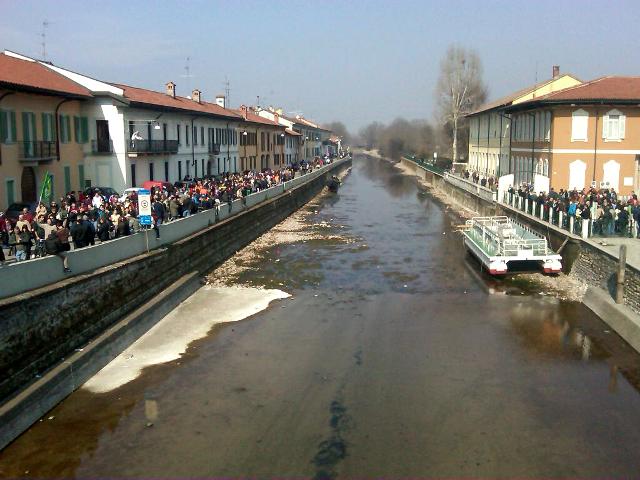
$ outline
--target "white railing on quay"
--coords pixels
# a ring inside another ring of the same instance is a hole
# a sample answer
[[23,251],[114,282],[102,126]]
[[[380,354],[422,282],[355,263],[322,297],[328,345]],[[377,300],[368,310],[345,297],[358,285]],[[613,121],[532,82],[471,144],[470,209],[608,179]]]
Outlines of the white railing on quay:
[[534,217],[541,222],[547,223],[567,232],[584,238],[599,237],[605,238],[616,237],[635,237],[637,226],[632,214],[628,212],[628,220],[624,225],[619,222],[618,214],[614,217],[602,219],[592,219],[595,215],[595,209],[590,210],[590,218],[584,219],[579,215],[570,215],[565,211],[546,208],[536,201],[532,201],[515,193],[505,192],[500,203]]

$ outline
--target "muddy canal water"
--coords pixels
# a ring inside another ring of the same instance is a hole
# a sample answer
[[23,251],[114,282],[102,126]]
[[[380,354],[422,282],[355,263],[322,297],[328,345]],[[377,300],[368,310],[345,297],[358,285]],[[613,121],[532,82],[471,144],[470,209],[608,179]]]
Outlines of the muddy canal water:
[[[478,264],[465,255],[455,226],[460,220],[408,177],[383,161],[357,157],[338,194],[321,198],[299,212],[303,228],[314,234],[280,244],[276,235],[234,263],[242,269],[216,272],[218,283],[266,288],[271,303],[243,320],[222,324],[228,311],[241,309],[257,295],[222,295],[219,290],[202,290],[172,318],[166,342],[209,320],[205,332],[183,342],[186,351],[147,362],[142,370],[107,388],[80,388],[0,454],[0,475],[50,477],[312,477],[535,477],[636,476],[640,470],[640,357],[611,330],[579,304],[564,300],[524,277],[494,282],[479,272]],[[163,334],[156,334],[154,348],[163,349]]]

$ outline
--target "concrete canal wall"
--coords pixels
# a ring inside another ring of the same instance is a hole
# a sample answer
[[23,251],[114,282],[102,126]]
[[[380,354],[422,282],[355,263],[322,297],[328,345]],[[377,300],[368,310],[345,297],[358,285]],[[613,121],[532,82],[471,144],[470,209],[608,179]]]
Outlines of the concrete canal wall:
[[[76,371],[66,372],[62,359],[85,354],[78,350],[106,331],[119,320],[166,294],[166,289],[173,287],[177,303],[194,290],[202,276],[298,209],[321,191],[328,177],[350,166],[351,160],[343,160],[327,166],[313,174],[293,180],[291,184],[260,193],[246,202],[235,201],[229,214],[228,205],[217,220],[212,210],[163,226],[161,233],[163,244],[147,253],[144,235],[133,236],[127,246],[130,257],[69,278],[0,300],[0,399],[7,399],[26,386],[38,381],[38,377],[56,364],[62,375],[73,377],[64,387],[65,392],[54,392],[58,401],[69,393],[70,385],[78,386],[123,349],[111,348],[100,357],[100,361],[84,361],[90,367],[82,376]],[[104,255],[123,255],[120,240],[107,243]],[[39,395],[39,400],[53,406],[46,395]],[[0,430],[7,419],[0,410]],[[87,266],[98,261],[87,254]],[[156,242],[152,231],[148,241]],[[131,257],[136,248],[143,252]],[[151,315],[155,321],[163,315]],[[82,255],[91,248],[77,252]],[[0,432],[0,449],[2,445],[2,436]]]
[[404,170],[412,172],[430,186],[446,196],[447,200],[459,206],[470,209],[482,216],[505,215],[515,219],[547,238],[552,248],[562,254],[565,272],[590,286],[583,303],[597,314],[638,351],[640,351],[640,270],[627,262],[625,271],[624,294],[624,305],[615,305],[616,284],[618,261],[617,256],[600,248],[596,242],[582,238],[525,212],[489,198],[486,189],[474,191],[475,185],[467,185],[458,178],[450,178],[422,166],[407,158],[402,158],[400,162]]

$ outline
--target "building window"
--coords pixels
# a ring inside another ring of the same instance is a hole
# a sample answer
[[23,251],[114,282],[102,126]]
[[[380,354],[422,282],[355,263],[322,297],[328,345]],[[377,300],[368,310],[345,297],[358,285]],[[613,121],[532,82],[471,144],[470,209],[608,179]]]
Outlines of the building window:
[[205,168],[204,164],[205,160],[203,159],[201,159],[201,170],[203,178],[205,174]]
[[187,147],[190,143],[189,134],[189,126],[187,125],[185,125],[185,140]]
[[545,112],[545,133],[544,140],[546,141],[550,141],[551,118],[551,113],[552,112],[549,111]]
[[611,110],[604,115],[603,122],[603,139],[607,141],[619,141],[625,138],[625,117],[619,110]]
[[63,115],[59,115],[60,129],[60,143],[66,143],[70,142],[71,138],[71,132],[70,117]]
[[55,131],[54,114],[50,113],[42,113],[42,116],[43,140],[49,142],[54,141],[55,137]]
[[169,182],[169,162],[165,161],[164,164],[165,181]]
[[197,145],[198,142],[197,137],[197,127],[194,126],[193,129],[193,144],[196,145]]
[[63,167],[64,177],[64,184],[65,194],[70,192],[72,187],[71,186],[71,170],[69,166],[65,166]]
[[88,117],[80,117],[74,116],[74,129],[75,139],[76,143],[82,144],[87,143],[88,139]]
[[7,204],[8,206],[14,203],[15,203],[15,183],[13,179],[8,179],[6,180],[6,184]]
[[179,124],[177,124],[177,130],[176,128],[177,135],[177,139],[178,145],[181,145],[181,125]]
[[588,122],[589,118],[588,112],[582,109],[578,109],[572,113],[572,124],[571,141],[587,141]]
[[78,181],[79,189],[82,190],[85,188],[85,180],[84,165],[78,165]]
[[154,166],[153,162],[150,162],[149,165],[149,180],[153,180],[154,178]]
[[2,110],[0,113],[0,142],[5,144],[12,143],[16,142],[16,115],[15,111]]
[[201,145],[204,145],[204,136],[205,138],[204,131],[204,127],[201,127],[201,133],[200,131],[201,137]]
[[182,161],[179,160],[178,163],[178,180],[182,180]]
[[131,164],[130,165],[131,185],[131,187],[135,187],[137,182],[136,181],[136,165],[137,164],[133,163]]

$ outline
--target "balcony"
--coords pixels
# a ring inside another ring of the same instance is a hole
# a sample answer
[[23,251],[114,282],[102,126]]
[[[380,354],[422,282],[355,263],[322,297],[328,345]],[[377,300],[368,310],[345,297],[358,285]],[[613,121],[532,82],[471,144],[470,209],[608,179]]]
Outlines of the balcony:
[[208,153],[212,154],[217,155],[220,153],[220,144],[218,143],[209,143],[208,146]]
[[92,154],[100,155],[104,155],[111,154],[114,152],[113,144],[112,140],[91,140],[91,150]]
[[55,141],[25,141],[23,142],[18,142],[19,147],[18,154],[20,162],[48,162],[57,157],[57,146]]
[[178,140],[133,140],[129,142],[128,151],[129,153],[150,154],[174,154],[178,152]]

